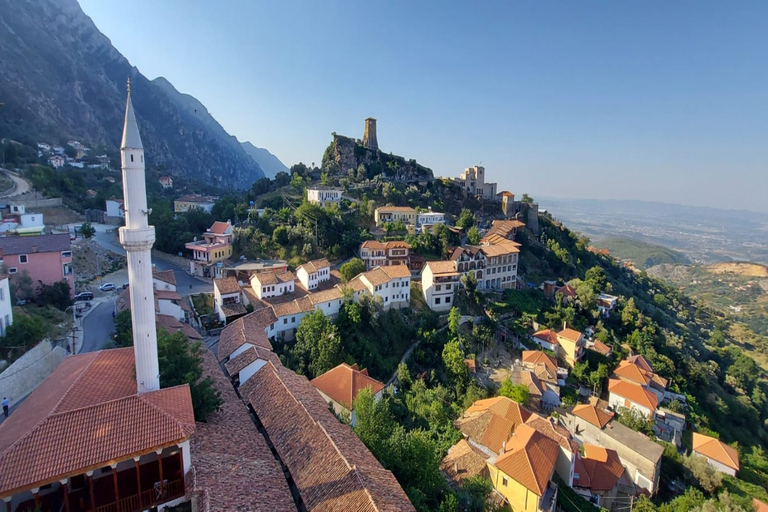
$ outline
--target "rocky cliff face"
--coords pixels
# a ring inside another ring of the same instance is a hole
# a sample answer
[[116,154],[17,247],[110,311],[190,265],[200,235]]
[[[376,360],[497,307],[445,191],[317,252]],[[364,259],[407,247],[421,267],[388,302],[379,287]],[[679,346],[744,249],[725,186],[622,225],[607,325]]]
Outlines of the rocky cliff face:
[[334,135],[333,141],[326,151],[323,160],[323,168],[333,173],[347,173],[351,170],[357,172],[362,164],[366,170],[367,177],[371,178],[380,175],[386,180],[391,181],[408,183],[427,182],[433,179],[433,171],[419,164],[414,160],[408,160],[399,156],[384,153],[379,150],[373,150],[366,148],[356,140],[345,136]]
[[60,143],[74,138],[86,144],[117,148],[120,141],[124,114],[127,76],[131,78],[132,94],[149,167],[167,168],[168,173],[192,177],[223,187],[245,188],[263,175],[262,168],[243,151],[238,142],[223,129],[199,102],[190,96],[180,94],[163,78],[150,82],[120,54],[82,11],[75,0],[0,0],[0,102],[5,104],[0,112],[0,136],[20,139],[32,143],[38,140]]

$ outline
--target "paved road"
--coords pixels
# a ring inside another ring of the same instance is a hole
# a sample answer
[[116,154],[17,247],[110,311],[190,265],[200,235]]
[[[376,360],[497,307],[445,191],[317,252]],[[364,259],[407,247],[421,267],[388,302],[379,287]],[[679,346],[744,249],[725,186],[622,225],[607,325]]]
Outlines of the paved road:
[[31,189],[29,182],[13,173],[9,172],[3,168],[2,170],[15,184],[14,189],[10,192],[6,194],[1,195],[0,197],[11,197],[20,195],[27,192]]
[[114,302],[110,301],[99,304],[84,318],[83,325],[83,344],[80,353],[91,352],[101,350],[107,342],[111,341],[114,330],[114,323],[112,315],[114,308]]

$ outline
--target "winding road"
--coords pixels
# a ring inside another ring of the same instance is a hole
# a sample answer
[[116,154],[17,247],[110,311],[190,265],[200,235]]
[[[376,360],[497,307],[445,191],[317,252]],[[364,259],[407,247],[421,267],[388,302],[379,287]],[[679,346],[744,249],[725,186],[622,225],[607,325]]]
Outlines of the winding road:
[[0,168],[0,172],[4,173],[13,181],[15,185],[10,192],[0,194],[0,198],[7,198],[17,196],[28,192],[31,188],[30,184],[24,179],[14,173],[9,171],[5,169]]

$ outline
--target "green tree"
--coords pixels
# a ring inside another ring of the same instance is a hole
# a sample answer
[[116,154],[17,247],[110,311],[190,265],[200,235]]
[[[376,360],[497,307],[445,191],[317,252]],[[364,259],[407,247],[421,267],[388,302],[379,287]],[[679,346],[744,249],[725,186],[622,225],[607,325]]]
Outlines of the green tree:
[[458,339],[460,316],[461,316],[459,311],[457,307],[452,307],[449,313],[448,320],[448,336],[450,340]]
[[209,414],[219,410],[223,402],[210,377],[203,378],[201,342],[192,342],[181,332],[170,334],[162,328],[158,332],[158,356],[160,371],[160,380],[161,388],[165,388],[188,384],[190,389],[195,420],[205,422]]
[[114,318],[115,330],[113,337],[116,347],[127,347],[133,345],[132,332],[132,322],[130,310],[126,309],[116,314]]
[[445,344],[442,353],[442,359],[451,384],[453,385],[457,396],[461,394],[470,380],[469,370],[465,360],[465,355],[462,350],[458,339],[453,339]]
[[608,278],[604,269],[599,266],[594,266],[586,271],[585,277],[585,281],[589,283],[597,292],[608,291]]
[[508,398],[524,406],[527,406],[530,396],[530,392],[526,385],[518,384],[514,384],[509,380],[505,380],[499,390],[499,394]]
[[96,231],[93,227],[90,222],[84,222],[80,227],[79,231],[84,238],[89,239],[95,235]]
[[397,379],[402,390],[407,391],[411,386],[412,382],[410,372],[406,363],[402,362],[398,364],[397,371]]
[[522,196],[521,201],[522,203],[526,203],[531,204],[534,202],[534,199],[526,193],[525,192]]
[[2,344],[5,349],[20,349],[19,352],[23,352],[41,341],[47,332],[47,328],[44,322],[41,318],[24,315],[17,315],[12,325],[7,328]]
[[461,212],[459,217],[455,224],[459,228],[466,230],[475,225],[476,223],[474,214],[468,209],[463,209]]
[[656,436],[653,431],[653,422],[637,410],[624,407],[620,407],[616,410],[619,415],[618,422],[634,430],[642,433],[652,438]]
[[293,356],[297,361],[301,371],[311,378],[316,377],[338,365],[341,361],[341,353],[342,343],[336,326],[332,324],[322,311],[316,310],[302,318],[296,333],[296,343],[291,352]]
[[37,292],[37,300],[40,305],[51,305],[63,311],[72,304],[71,293],[71,287],[67,281],[63,280],[49,285],[44,283],[40,280]]
[[638,323],[640,312],[635,303],[634,297],[630,297],[624,306],[621,315],[622,323],[625,327],[630,328],[634,328],[638,327]]
[[366,268],[365,262],[358,258],[353,258],[340,266],[339,271],[344,281],[349,281],[359,274],[365,272]]
[[467,232],[467,238],[470,245],[479,245],[481,238],[478,228],[475,226],[471,226]]

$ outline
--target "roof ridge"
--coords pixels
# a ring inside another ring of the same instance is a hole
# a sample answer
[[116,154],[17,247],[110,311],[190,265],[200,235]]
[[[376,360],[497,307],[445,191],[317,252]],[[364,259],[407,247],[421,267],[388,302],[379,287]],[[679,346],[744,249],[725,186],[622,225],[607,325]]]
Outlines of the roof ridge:
[[[79,381],[82,379],[84,374],[88,372],[88,371],[96,360],[100,358],[103,353],[103,350],[96,352],[94,356],[90,358],[90,360],[71,384],[53,407],[50,414],[45,417],[47,418],[54,414],[58,414],[57,409]],[[38,424],[43,422],[41,420]]]
[[[181,385],[172,386],[167,388],[163,388],[145,393],[130,396],[124,398],[133,398],[134,396],[143,402],[178,424],[191,425],[184,422],[183,422],[155,404],[145,398],[149,395],[154,394],[166,390],[181,388],[185,386],[185,384],[179,384]],[[194,419],[193,421],[192,426],[194,426]]]

